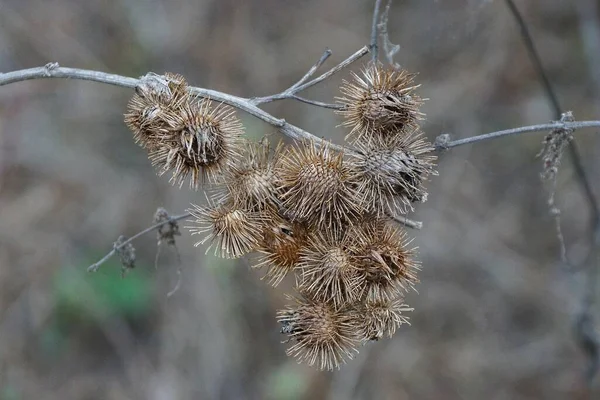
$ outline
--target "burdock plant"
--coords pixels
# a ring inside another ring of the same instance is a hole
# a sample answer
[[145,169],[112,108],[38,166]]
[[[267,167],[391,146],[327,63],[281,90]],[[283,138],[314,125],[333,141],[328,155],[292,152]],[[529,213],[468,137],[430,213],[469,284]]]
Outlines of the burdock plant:
[[351,83],[345,82],[342,87],[342,125],[349,127],[352,147],[345,150],[324,141],[303,140],[273,148],[266,139],[256,143],[242,138],[243,128],[230,107],[194,97],[179,75],[168,74],[139,90],[130,103],[126,120],[137,142],[148,150],[150,158],[161,174],[171,171],[171,182],[181,185],[189,176],[192,189],[204,184],[213,192],[205,206],[193,205],[189,211],[193,218],[187,227],[192,235],[203,236],[195,245],[206,245],[219,257],[234,258],[255,252],[253,267],[262,270],[264,278],[274,287],[290,275],[296,291],[290,307],[277,314],[291,345],[287,353],[300,361],[325,369],[337,368],[355,353],[357,344],[392,336],[400,325],[408,322],[407,312],[413,310],[404,304],[403,297],[418,281],[419,264],[405,232],[392,218],[412,210],[413,204],[428,198],[424,184],[430,175],[435,174],[433,148],[424,138],[418,127],[422,100],[415,92],[414,76],[404,71],[387,70],[376,64],[371,64]]
[[[244,98],[206,89],[190,87],[180,74],[149,74],[137,79],[94,71],[60,67],[57,63],[0,74],[0,85],[38,78],[74,78],[136,88],[125,113],[125,121],[138,145],[145,150],[160,176],[169,172],[171,183],[180,187],[187,181],[193,190],[202,187],[212,192],[206,205],[192,206],[187,215],[172,217],[163,209],[156,216],[156,225],[129,238],[120,235],[109,254],[88,268],[92,272],[113,255],[119,255],[125,272],[135,267],[136,252],[130,241],[144,233],[158,228],[158,242],[174,246],[179,231],[177,221],[191,215],[188,228],[191,234],[202,236],[196,245],[207,245],[219,257],[236,258],[252,252],[258,254],[254,267],[261,270],[269,283],[276,286],[288,277],[293,283],[292,305],[276,314],[283,334],[288,335],[289,355],[322,369],[335,369],[355,354],[358,345],[393,336],[400,326],[409,322],[404,297],[418,282],[419,262],[415,259],[416,251],[400,223],[414,227],[420,225],[406,217],[416,203],[427,200],[426,181],[436,172],[434,151],[503,136],[550,130],[543,147],[544,177],[555,184],[548,203],[560,229],[559,213],[554,204],[556,176],[564,150],[569,149],[596,221],[600,212],[573,141],[574,129],[600,126],[600,121],[574,121],[573,115],[560,109],[520,14],[512,1],[507,1],[519,24],[560,121],[506,130],[453,141],[441,134],[433,146],[425,140],[419,126],[424,117],[417,76],[392,61],[398,46],[391,46],[386,27],[390,2],[379,19],[380,0],[376,1],[370,47],[364,47],[319,77],[312,77],[332,53],[328,50],[300,80],[281,93],[264,97]],[[286,98],[336,110],[346,131],[346,147],[329,143],[259,108],[261,104]],[[326,79],[370,52],[373,60],[343,83],[335,105],[299,97],[299,93]],[[296,141],[290,145],[270,146],[267,140],[257,144],[243,138],[244,127],[236,115],[236,108],[245,111]],[[583,296],[586,308],[578,322],[578,338],[591,358],[590,378],[597,369],[598,340],[592,333],[589,296]],[[378,62],[378,35],[383,36],[384,50],[391,67],[387,68]],[[562,245],[563,261],[567,262],[562,232],[556,229]]]

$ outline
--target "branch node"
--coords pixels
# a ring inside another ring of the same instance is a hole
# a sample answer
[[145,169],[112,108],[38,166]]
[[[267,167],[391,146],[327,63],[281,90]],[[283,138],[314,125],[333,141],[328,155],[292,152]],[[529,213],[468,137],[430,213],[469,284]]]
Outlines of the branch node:
[[177,220],[172,220],[169,215],[166,209],[162,207],[159,207],[156,212],[154,216],[153,222],[156,224],[161,224],[157,229],[157,245],[160,246],[163,242],[170,246],[175,246],[176,242],[175,240],[175,236],[180,236],[181,234]]
[[436,150],[446,150],[449,148],[449,144],[451,141],[451,135],[448,133],[443,133],[436,137],[436,138],[434,142],[434,146]]
[[49,77],[52,76],[52,71],[58,69],[60,66],[58,62],[49,62],[44,66],[45,70],[45,76]]
[[553,179],[558,171],[564,151],[573,139],[574,128],[565,127],[565,124],[574,122],[573,112],[569,111],[562,114],[560,121],[555,121],[557,127],[551,130],[549,134],[546,135],[543,142],[543,148],[537,156],[543,156],[543,164],[544,170],[541,177],[546,180]]
[[135,87],[136,93],[141,97],[146,97],[148,93],[152,93],[160,95],[169,95],[171,91],[168,84],[168,81],[162,76],[153,72],[150,72],[145,75],[141,76],[138,83]]

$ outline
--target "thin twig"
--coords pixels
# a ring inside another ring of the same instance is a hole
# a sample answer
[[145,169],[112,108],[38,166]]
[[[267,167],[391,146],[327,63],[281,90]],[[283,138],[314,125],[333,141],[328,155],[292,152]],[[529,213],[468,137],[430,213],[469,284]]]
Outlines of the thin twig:
[[324,63],[332,54],[332,52],[330,49],[326,49],[321,57],[309,70],[300,80],[290,87],[290,91],[295,89],[307,81]]
[[153,231],[162,226],[168,223],[178,221],[188,217],[192,214],[189,213],[178,215],[178,216],[171,217],[159,223],[153,225],[137,233],[120,244],[120,245],[113,247],[113,249],[101,259],[87,268],[88,272],[96,272],[100,266],[112,257],[119,250],[136,239],[148,233]]
[[337,110],[341,110],[347,107],[343,106],[345,105],[327,103],[313,100],[304,98],[296,95],[292,95],[291,98],[307,104],[313,105],[324,108]]
[[435,145],[437,150],[442,150],[473,143],[502,137],[512,135],[518,135],[532,132],[549,131],[560,128],[569,129],[577,129],[595,127],[600,127],[600,121],[578,121],[566,123],[558,121],[551,123],[520,127],[494,132],[446,142],[439,142]]
[[410,228],[420,230],[423,226],[423,222],[410,219],[406,217],[402,216],[390,216],[390,219],[391,218],[398,223]]
[[393,0],[388,0],[386,4],[384,12],[382,13],[380,21],[378,25],[379,31],[379,35],[381,36],[383,44],[383,50],[385,53],[386,58],[389,64],[396,69],[400,69],[401,68],[400,64],[394,62],[394,57],[400,49],[400,45],[392,43],[389,37],[388,26],[389,14],[391,6]]
[[534,43],[532,36],[524,19],[513,1],[514,0],[505,0],[510,11],[518,25],[521,33],[521,36],[527,49],[529,55],[543,86],[547,96],[552,106],[556,118],[559,119],[563,111],[559,104],[558,99],[544,68]]
[[296,88],[294,93],[298,93],[323,81],[356,61],[361,58],[369,52],[368,46],[364,46],[346,59],[334,67],[329,70],[318,77]]
[[[296,84],[280,93],[268,96],[248,99],[250,103],[256,106],[262,104],[284,99],[289,99],[294,98],[294,95],[307,89],[325,80],[334,74],[345,68],[365,55],[369,52],[368,46],[364,46],[356,52],[340,63],[318,77],[299,85]],[[314,68],[318,64],[315,64]]]
[[[50,63],[45,66],[21,70],[0,74],[0,86],[27,80],[57,78],[85,80],[129,88],[135,88],[144,78],[138,79],[96,71],[72,68],[61,67],[56,63]],[[298,140],[306,140],[311,141],[320,146],[325,144],[331,149],[337,151],[347,151],[344,147],[326,141],[300,128],[274,116],[259,108],[248,99],[213,90],[196,87],[190,87],[190,91],[197,96],[208,98],[215,101],[224,103],[243,111],[279,129],[280,132],[289,137]]]
[[370,44],[369,49],[371,52],[372,61],[375,62],[378,58],[378,25],[380,8],[381,4],[381,0],[376,0],[375,3],[372,21],[371,31]]

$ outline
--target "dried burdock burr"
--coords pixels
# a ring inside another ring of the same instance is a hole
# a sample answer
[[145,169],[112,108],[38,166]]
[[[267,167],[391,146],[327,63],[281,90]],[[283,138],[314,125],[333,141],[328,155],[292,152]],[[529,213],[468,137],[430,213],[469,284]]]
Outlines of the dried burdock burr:
[[395,215],[412,210],[412,202],[426,201],[427,193],[423,183],[431,174],[436,175],[435,164],[436,156],[432,154],[433,148],[430,143],[426,142],[419,131],[411,128],[400,134],[391,136],[387,138],[380,138],[365,142],[359,141],[355,142],[356,150],[352,157],[352,162],[357,172],[357,191],[360,195],[362,205],[366,211],[381,216],[388,213]]
[[195,99],[184,104],[178,109],[167,114],[164,118],[169,127],[157,132],[150,148],[149,156],[152,162],[158,169],[159,176],[171,170],[172,174],[171,182],[181,187],[186,179],[190,177],[190,188],[197,189],[204,181],[216,182],[226,170],[233,167],[240,155],[241,139],[244,129],[232,108],[221,104],[213,108],[211,102],[205,99]]
[[335,309],[332,304],[316,301],[301,297],[292,299],[294,304],[277,313],[277,319],[282,325],[281,332],[288,335],[289,341],[294,344],[286,350],[286,354],[294,357],[300,362],[304,362],[311,366],[315,365],[322,370],[328,370],[339,369],[341,364],[352,358],[356,352],[358,326],[355,312],[349,309]]
[[365,278],[367,299],[378,300],[387,300],[395,298],[403,292],[413,288],[418,281],[417,274],[420,264],[413,258],[416,248],[409,248],[410,240],[406,239],[406,234],[396,226],[390,223],[384,223],[371,226],[362,225],[356,228],[350,233],[354,241],[352,250]]
[[419,86],[413,83],[415,75],[404,70],[384,69],[381,65],[374,63],[364,69],[361,76],[353,72],[353,81],[344,81],[340,89],[342,96],[336,99],[345,107],[337,112],[345,118],[343,125],[348,127],[352,130],[347,137],[353,141],[368,141],[375,137],[386,136],[399,133],[407,129],[416,128],[423,115],[419,110],[424,100],[414,93]]
[[356,180],[355,171],[341,153],[330,150],[327,144],[317,148],[313,142],[303,142],[287,149],[282,156],[277,169],[278,187],[282,204],[285,209],[293,211],[293,219],[302,221],[308,220],[313,224],[323,229],[333,229],[344,221],[352,219],[361,212],[361,204],[355,188]]
[[166,127],[165,116],[171,112],[181,107],[190,97],[186,81],[181,75],[170,73],[165,73],[164,76],[153,74],[149,74],[142,78],[140,83],[135,89],[135,93],[128,104],[124,119],[127,126],[133,133],[134,139],[141,147],[146,148],[152,146],[154,133]]
[[300,257],[301,250],[305,245],[311,230],[307,224],[297,221],[291,221],[285,218],[279,213],[273,210],[268,210],[261,213],[263,217],[262,237],[261,244],[258,249],[261,255],[257,263],[252,268],[266,268],[265,279],[273,286],[277,286],[289,273],[293,271]]
[[402,314],[414,310],[404,303],[402,298],[397,299],[368,299],[358,307],[358,312],[361,317],[360,332],[359,336],[363,342],[372,341],[377,341],[387,335],[390,339],[402,324],[409,324],[407,316]]
[[187,227],[193,235],[207,234],[204,238],[195,244],[195,246],[209,242],[207,253],[213,245],[215,254],[225,258],[237,258],[258,248],[262,237],[262,219],[260,214],[254,211],[250,211],[236,206],[230,201],[217,204],[209,199],[208,205],[202,206],[192,205],[192,209],[187,209],[195,219],[190,221],[193,225]]
[[333,232],[329,230],[315,233],[309,236],[306,246],[301,250],[299,259],[296,268],[299,272],[299,286],[303,292],[310,294],[312,298],[333,304],[336,308],[361,300],[365,287],[365,274],[361,274],[361,269],[352,255],[350,247],[352,240],[344,233]]
[[264,140],[259,143],[249,141],[245,142],[243,154],[238,163],[231,168],[225,178],[225,184],[227,188],[228,195],[232,197],[235,203],[247,209],[264,210],[268,208],[279,208],[279,203],[277,189],[276,168],[282,148],[281,144],[276,147],[272,153],[268,141]]

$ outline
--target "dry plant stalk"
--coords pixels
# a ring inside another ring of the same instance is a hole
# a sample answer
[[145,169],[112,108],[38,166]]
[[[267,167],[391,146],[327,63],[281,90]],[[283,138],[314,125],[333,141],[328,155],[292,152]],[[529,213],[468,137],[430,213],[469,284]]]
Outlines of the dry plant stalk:
[[341,125],[350,129],[347,139],[352,147],[348,152],[341,152],[333,145],[306,140],[273,148],[265,138],[259,144],[242,139],[243,127],[231,109],[192,95],[183,76],[168,73],[143,80],[129,104],[125,120],[136,142],[147,151],[159,174],[171,172],[171,183],[180,186],[188,177],[193,190],[204,184],[212,193],[205,206],[193,205],[188,211],[193,218],[187,227],[192,235],[202,236],[196,245],[206,244],[219,257],[236,258],[252,252],[260,254],[252,267],[264,270],[264,278],[275,287],[291,274],[294,278],[296,294],[291,297],[293,304],[278,313],[278,319],[292,344],[287,354],[322,369],[336,369],[354,354],[358,344],[392,336],[400,325],[409,322],[405,314],[412,310],[403,303],[403,294],[416,285],[419,266],[405,233],[389,216],[405,214],[413,209],[413,204],[428,198],[424,183],[434,172],[434,146],[425,141],[417,125],[424,115],[418,110],[424,101],[416,93],[415,75],[402,70],[387,69],[376,63],[370,63],[361,76],[354,74],[352,82],[343,82],[340,113],[344,120]]

